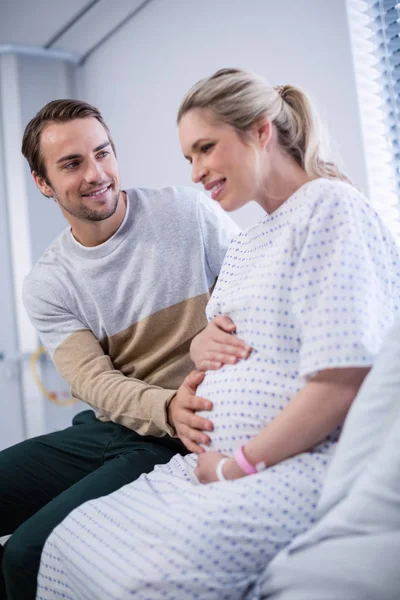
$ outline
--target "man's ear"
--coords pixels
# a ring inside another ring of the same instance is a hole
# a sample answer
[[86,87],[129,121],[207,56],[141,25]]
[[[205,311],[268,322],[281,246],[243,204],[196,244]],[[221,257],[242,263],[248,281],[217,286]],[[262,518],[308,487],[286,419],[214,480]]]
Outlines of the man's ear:
[[267,146],[271,138],[272,134],[272,125],[270,119],[265,116],[260,118],[256,125],[256,132],[258,141],[261,147],[263,148]]
[[35,182],[38,188],[42,194],[49,198],[53,197],[53,191],[46,181],[45,178],[39,175],[34,171],[32,171],[32,175]]

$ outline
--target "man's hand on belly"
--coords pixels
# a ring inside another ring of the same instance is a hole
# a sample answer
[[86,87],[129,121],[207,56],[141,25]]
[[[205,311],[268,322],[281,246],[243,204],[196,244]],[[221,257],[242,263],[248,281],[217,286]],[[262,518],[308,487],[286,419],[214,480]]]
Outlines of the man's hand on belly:
[[196,396],[196,391],[198,386],[204,380],[204,372],[194,371],[187,376],[168,406],[167,410],[169,423],[176,430],[177,434],[189,451],[199,454],[205,451],[199,444],[206,445],[210,443],[210,437],[203,432],[213,430],[213,425],[211,421],[197,415],[195,411],[212,410],[212,404],[209,400]]

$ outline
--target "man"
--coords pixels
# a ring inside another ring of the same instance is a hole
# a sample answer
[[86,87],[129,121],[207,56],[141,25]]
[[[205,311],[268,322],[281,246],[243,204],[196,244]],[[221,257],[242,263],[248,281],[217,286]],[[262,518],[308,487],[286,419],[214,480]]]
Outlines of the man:
[[182,388],[191,388],[190,407],[186,395],[176,391],[192,367],[189,356],[190,341],[206,325],[204,309],[222,263],[229,240],[237,231],[237,227],[215,204],[194,190],[181,188],[121,190],[114,145],[107,127],[97,109],[85,103],[72,100],[59,100],[48,103],[30,122],[25,130],[22,148],[39,190],[57,203],[70,226],[51,244],[25,281],[24,300],[29,315],[58,370],[70,385],[73,396],[86,402],[97,411],[86,411],[76,416],[70,428],[21,443],[0,453],[0,536],[13,534],[5,546],[2,565],[5,584],[2,597],[21,600],[35,597],[37,571],[44,542],[54,527],[73,509],[85,501],[110,493],[186,449],[173,435],[178,432],[190,451],[199,450],[199,443],[207,443],[206,430],[212,428],[211,421],[195,416],[195,410],[211,408],[210,403],[194,395],[202,376],[198,373],[187,378]]

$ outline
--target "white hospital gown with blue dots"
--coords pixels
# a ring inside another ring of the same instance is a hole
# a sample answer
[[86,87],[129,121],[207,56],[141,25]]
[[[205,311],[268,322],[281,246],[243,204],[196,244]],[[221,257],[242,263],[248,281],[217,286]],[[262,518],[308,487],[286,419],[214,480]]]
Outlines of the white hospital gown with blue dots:
[[[214,405],[210,417],[214,424],[211,449],[229,454],[253,437],[279,413],[312,376],[322,369],[372,365],[384,335],[396,318],[399,295],[399,258],[397,249],[372,207],[354,187],[339,181],[319,179],[302,186],[280,208],[232,240],[206,313],[209,319],[221,314],[229,314],[237,326],[237,335],[254,349],[248,359],[207,373],[197,395],[211,399]],[[252,586],[273,556],[313,523],[316,505],[328,463],[338,436],[337,430],[315,448],[288,459],[260,473],[236,480],[202,485],[195,478],[196,455],[178,456],[109,496],[90,501],[73,511],[52,533],[44,546],[38,580],[37,599],[100,600],[220,600],[253,599]]]

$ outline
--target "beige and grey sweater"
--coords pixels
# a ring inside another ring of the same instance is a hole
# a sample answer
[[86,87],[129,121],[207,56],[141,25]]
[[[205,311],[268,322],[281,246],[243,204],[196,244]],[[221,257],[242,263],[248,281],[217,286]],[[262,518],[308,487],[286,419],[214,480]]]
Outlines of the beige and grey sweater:
[[135,189],[127,191],[127,211],[120,228],[107,242],[95,247],[84,247],[75,240],[68,228],[52,243],[25,280],[23,294],[25,306],[31,320],[60,373],[70,385],[73,396],[91,405],[101,419],[120,423],[142,434],[161,435],[174,433],[166,420],[166,406],[192,366],[189,355],[191,339],[206,325],[205,309],[211,289],[219,273],[229,241],[239,230],[218,206],[203,194],[191,188],[168,188],[160,189]]

